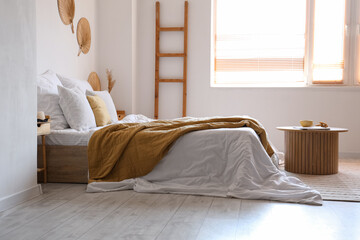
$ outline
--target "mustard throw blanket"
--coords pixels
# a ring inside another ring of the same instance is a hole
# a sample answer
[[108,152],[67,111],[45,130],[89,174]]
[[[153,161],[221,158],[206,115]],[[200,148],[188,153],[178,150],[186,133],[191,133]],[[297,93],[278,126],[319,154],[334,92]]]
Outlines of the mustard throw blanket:
[[89,182],[100,181],[111,182],[115,182],[143,176],[149,173],[165,155],[176,140],[181,136],[189,132],[208,129],[229,128],[250,127],[257,133],[264,148],[270,157],[275,153],[268,142],[266,132],[256,120],[250,118],[240,117],[225,117],[223,118],[205,118],[201,119],[187,118],[176,120],[156,121],[144,123],[133,123],[117,124],[106,127],[95,132],[90,139],[88,146],[89,176]]

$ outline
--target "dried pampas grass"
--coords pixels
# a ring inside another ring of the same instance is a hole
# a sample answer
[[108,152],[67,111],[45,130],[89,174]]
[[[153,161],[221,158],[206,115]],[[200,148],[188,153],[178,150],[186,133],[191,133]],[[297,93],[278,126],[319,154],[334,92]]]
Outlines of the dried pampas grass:
[[110,93],[116,81],[117,80],[113,80],[112,74],[111,70],[107,69],[106,68],[106,73],[108,81],[108,89],[109,93]]

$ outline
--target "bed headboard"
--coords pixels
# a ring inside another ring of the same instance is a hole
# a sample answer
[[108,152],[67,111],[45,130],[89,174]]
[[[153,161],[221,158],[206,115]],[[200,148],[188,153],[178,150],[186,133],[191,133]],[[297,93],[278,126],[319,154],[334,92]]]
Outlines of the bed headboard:
[[96,72],[91,72],[88,77],[88,81],[89,83],[92,87],[94,91],[101,91],[101,87],[100,80]]

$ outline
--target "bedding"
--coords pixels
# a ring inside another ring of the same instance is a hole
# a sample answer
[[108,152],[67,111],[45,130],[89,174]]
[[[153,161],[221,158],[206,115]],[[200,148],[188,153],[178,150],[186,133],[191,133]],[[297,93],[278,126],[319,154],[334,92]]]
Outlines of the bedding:
[[266,151],[263,145],[263,141],[253,129],[246,127],[241,128],[225,128],[204,130],[191,132],[181,136],[171,145],[166,154],[150,172],[145,175],[117,181],[110,181],[106,182],[96,181],[91,182],[92,177],[90,172],[90,182],[87,188],[87,192],[99,192],[132,189],[139,192],[169,193],[205,195],[251,199],[263,199],[322,205],[322,200],[320,194],[307,186],[296,178],[288,176],[275,166],[269,155],[272,151]]
[[[100,127],[97,127],[82,131],[78,131],[74,129],[69,128],[60,130],[51,130],[51,134],[46,136],[46,145],[69,146],[87,146],[90,138],[94,132],[104,127],[104,126]],[[125,123],[146,122],[154,121],[153,120],[142,115],[135,115],[131,114],[124,117],[121,121],[117,121],[116,123]],[[38,137],[38,144],[41,145],[41,137]]]
[[219,118],[205,118],[201,119],[187,118],[172,120],[155,121],[150,123],[140,123],[118,124],[107,127],[95,132],[90,139],[88,147],[89,173],[89,181],[120,181],[125,179],[143,176],[151,171],[167,152],[173,142],[183,135],[189,132],[208,129],[250,127],[255,130],[261,140],[263,146],[270,156],[274,153],[267,139],[265,130],[258,124],[256,120],[244,117],[233,117]]
[[86,97],[84,92],[76,88],[70,89],[60,86],[58,86],[59,98],[59,103],[61,108],[68,123],[72,129],[79,130],[85,130],[96,127],[95,117],[88,101]]
[[52,122],[50,126],[52,130],[57,130],[64,129],[69,127],[62,110],[59,104],[59,99],[57,85],[62,86],[62,85],[56,74],[53,71],[49,70],[42,74],[37,77],[37,111],[43,111],[46,115],[50,115]]
[[58,74],[56,74],[60,81],[61,81],[62,85],[63,86],[70,89],[76,88],[80,89],[84,94],[86,91],[86,90],[93,91],[93,89],[89,83],[90,82],[84,81],[86,80],[81,80],[73,78],[71,78]]
[[86,95],[89,96],[93,96],[97,95],[103,99],[106,105],[108,111],[110,115],[111,119],[113,123],[117,122],[118,120],[117,112],[113,101],[111,96],[107,90],[103,91],[92,91],[86,90]]
[[107,109],[107,107],[103,99],[99,96],[95,95],[96,96],[86,96],[89,103],[94,114],[95,119],[96,123],[96,126],[104,126],[109,124],[113,122],[112,121],[111,118]]
[[[101,129],[103,127],[97,127],[95,128],[89,129],[85,131],[78,131],[74,129],[69,128],[61,130],[51,130],[51,134],[46,136],[46,143],[47,145],[70,146],[87,146],[90,138],[93,133],[97,130]],[[38,145],[41,144],[41,137],[38,137]]]

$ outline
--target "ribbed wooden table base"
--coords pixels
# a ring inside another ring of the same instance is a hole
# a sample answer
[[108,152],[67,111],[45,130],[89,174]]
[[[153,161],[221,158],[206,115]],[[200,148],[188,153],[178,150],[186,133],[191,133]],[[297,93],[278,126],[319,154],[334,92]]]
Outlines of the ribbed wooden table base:
[[285,170],[290,172],[304,174],[334,174],[338,172],[338,132],[324,131],[320,132],[304,131],[285,131]]

